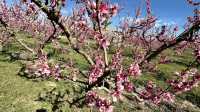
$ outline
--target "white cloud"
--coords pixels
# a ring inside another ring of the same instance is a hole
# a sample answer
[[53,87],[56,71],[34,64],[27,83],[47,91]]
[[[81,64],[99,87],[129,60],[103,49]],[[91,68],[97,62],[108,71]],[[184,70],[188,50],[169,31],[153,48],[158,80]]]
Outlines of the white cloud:
[[155,27],[159,27],[163,25],[169,26],[173,25],[177,25],[178,24],[174,21],[170,20],[162,20],[160,19],[156,21]]

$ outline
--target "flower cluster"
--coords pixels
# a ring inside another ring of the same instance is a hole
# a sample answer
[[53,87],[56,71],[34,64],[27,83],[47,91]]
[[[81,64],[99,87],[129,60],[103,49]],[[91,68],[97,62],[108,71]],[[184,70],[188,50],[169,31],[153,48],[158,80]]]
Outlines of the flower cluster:
[[87,9],[89,13],[88,13],[92,20],[96,22],[98,22],[98,21],[102,24],[104,24],[106,22],[112,17],[116,15],[119,9],[119,7],[116,3],[116,5],[109,5],[106,3],[102,2],[98,4],[94,1],[86,0],[85,3],[87,7]]
[[61,78],[61,70],[59,65],[58,64],[54,66],[51,68],[51,73],[56,80],[60,80]]
[[57,80],[59,80],[61,77],[61,70],[59,65],[50,66],[49,62],[48,64],[48,60],[46,56],[47,55],[44,55],[42,56],[32,64],[30,65],[28,65],[27,70],[25,72],[29,74],[33,75],[37,77],[47,78],[48,77],[52,77],[56,79]]
[[35,73],[37,76],[41,76],[48,77],[50,75],[51,71],[51,70],[49,66],[46,58],[41,58],[38,60],[36,60],[35,65],[37,69],[35,72]]
[[122,59],[122,53],[121,55],[122,52],[119,48],[116,53],[112,56],[112,60],[111,67],[113,69],[120,69],[120,67]]
[[121,96],[122,91],[123,93],[124,87],[123,83],[126,79],[127,80],[128,77],[127,76],[123,71],[122,67],[121,69],[117,74],[115,78],[115,90],[112,94],[113,100],[115,103],[119,97],[119,99],[123,98]]
[[134,86],[128,79],[128,75],[124,72],[122,68],[118,71],[118,72],[115,78],[115,90],[112,94],[113,101],[116,102],[118,98],[119,99],[120,99],[121,101],[122,97],[121,95],[124,90],[126,90],[128,92],[133,92],[134,88]]
[[[185,29],[187,29],[191,27],[191,26],[199,23],[200,21],[200,9],[196,8],[193,10],[193,16],[191,16],[187,17],[187,21],[188,21],[186,25],[185,23]],[[196,3],[199,5],[200,5],[200,2]]]
[[142,25],[147,27],[148,28],[149,28],[155,25],[156,19],[152,14],[151,11],[151,0],[146,0],[146,7],[147,17],[146,21],[143,21]]
[[[93,37],[97,42],[99,46],[103,48],[107,48],[109,45],[110,44],[108,40],[102,33],[102,32],[97,31],[98,28],[100,31],[102,27],[103,29],[102,25],[104,25],[108,24],[109,19],[117,13],[118,7],[117,5],[109,5],[106,3],[101,2],[97,4],[96,3],[95,1],[91,0],[80,0],[79,2],[83,3],[87,7],[82,7],[77,11],[75,10],[73,14],[74,14],[71,21],[72,21],[72,25],[69,26],[75,29],[73,29],[71,30],[76,30],[81,33],[80,34],[78,40],[83,43],[86,38],[85,37],[86,35],[80,35],[87,33],[87,38],[88,37]],[[85,14],[86,11],[87,13],[91,19],[93,23],[93,29],[89,28],[86,23],[87,23],[88,18]],[[99,28],[100,26],[100,30]],[[73,24],[73,27],[72,26]]]
[[[135,77],[141,74],[141,71],[138,64],[131,64],[131,65],[128,70],[127,73],[121,66],[118,70],[117,68],[117,73],[115,77],[115,89],[113,93],[112,91],[112,97],[114,102],[115,102],[119,99],[120,101],[122,98],[122,93],[125,89],[126,92],[133,92],[135,90],[135,86],[129,81],[128,77],[129,75],[127,74],[131,74],[130,75]],[[119,53],[118,55],[120,55]]]
[[161,42],[165,40],[160,38],[163,36],[165,35],[163,34],[165,34],[167,29],[165,25],[161,27],[161,29],[160,33],[158,33],[157,37],[156,35],[157,40]]
[[37,8],[36,7],[33,3],[30,3],[29,5],[28,3],[27,12],[26,11],[27,15],[32,14],[36,11]]
[[113,110],[113,106],[111,105],[111,101],[101,97],[97,95],[97,93],[93,91],[88,91],[90,92],[87,92],[85,99],[85,103],[90,106],[94,106],[101,112],[112,112]]
[[45,5],[49,5],[51,8],[55,9],[56,8],[60,8],[61,6],[65,6],[65,1],[67,0],[46,0],[45,3]]
[[146,7],[147,9],[146,10],[148,15],[152,14],[151,13],[151,1],[150,0],[146,0]]
[[77,39],[80,45],[81,42],[82,46],[86,40],[87,39],[95,39],[97,44],[102,48],[107,48],[110,44],[108,38],[104,35],[99,32],[94,30],[94,29],[87,26],[88,25],[87,22],[87,17],[83,16],[85,12],[85,9],[82,8],[78,11],[75,10],[73,14],[74,14],[70,19],[70,24],[68,23],[70,25],[68,25],[72,33]]
[[169,80],[167,81],[172,88],[173,91],[178,94],[183,92],[191,90],[192,88],[197,86],[199,84],[200,80],[200,75],[198,74],[196,69],[192,69],[188,71],[184,71],[180,73],[177,72],[177,74],[179,78],[180,79],[174,80]]
[[78,26],[76,27],[82,27],[86,26],[87,21],[84,15],[85,15],[86,10],[84,9],[86,8],[81,7],[77,10],[73,10],[73,16],[71,17],[73,20],[73,24],[76,25]]
[[103,48],[107,48],[108,47],[110,43],[108,42],[107,37],[106,39],[103,35],[99,34],[97,34],[96,33],[95,38],[99,45]]
[[[26,4],[22,5],[15,3],[12,7],[8,7],[6,2],[0,2],[0,17],[8,26],[10,28],[14,30],[20,31],[24,31],[34,37],[42,37],[42,40],[44,40],[52,35],[55,29],[49,20],[47,20],[44,15],[41,14],[43,13],[39,13],[39,8],[33,3]],[[60,33],[60,29],[58,28],[55,33],[55,35],[59,34]],[[43,15],[44,17],[42,17]],[[41,18],[38,18],[39,17]]]
[[101,76],[102,76],[104,71],[103,71],[105,66],[101,56],[97,56],[95,60],[95,65],[93,65],[89,73],[89,84],[91,84],[96,81],[97,81],[97,79]]
[[152,103],[157,105],[161,103],[162,102],[167,102],[169,103],[174,102],[174,98],[175,98],[173,94],[169,92],[167,92],[158,87],[155,86],[152,81],[149,81],[146,85],[144,91],[143,89],[140,93],[139,91],[140,98],[141,98],[148,101],[152,102]]
[[131,64],[129,68],[128,72],[131,76],[136,77],[140,75],[141,75],[141,71],[138,64],[137,63],[135,64]]

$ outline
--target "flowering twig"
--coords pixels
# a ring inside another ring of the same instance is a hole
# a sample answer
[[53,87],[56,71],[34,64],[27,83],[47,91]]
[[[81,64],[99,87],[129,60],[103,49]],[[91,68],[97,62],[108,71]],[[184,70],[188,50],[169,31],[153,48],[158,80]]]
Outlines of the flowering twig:
[[200,28],[200,22],[197,22],[197,23],[193,25],[190,29],[186,30],[177,37],[176,38],[176,42],[172,43],[170,43],[166,44],[166,43],[164,44],[160,47],[146,56],[146,58],[144,58],[144,60],[139,64],[142,65],[145,61],[149,61],[153,59],[163,51],[166,49],[170,48],[178,44],[183,41],[187,40],[187,35],[188,37],[191,33],[198,32]]
[[75,45],[72,41],[70,34],[67,29],[59,20],[60,19],[59,16],[54,13],[55,12],[50,11],[37,0],[33,0],[31,1],[37,5],[37,6],[41,8],[43,12],[47,14],[48,18],[53,21],[57,24],[59,25],[59,26],[63,31],[68,40],[70,45],[72,49],[81,55],[87,60],[89,64],[93,65],[94,63],[92,59],[91,59],[89,55],[87,55],[83,50],[82,52],[79,48],[75,47]]

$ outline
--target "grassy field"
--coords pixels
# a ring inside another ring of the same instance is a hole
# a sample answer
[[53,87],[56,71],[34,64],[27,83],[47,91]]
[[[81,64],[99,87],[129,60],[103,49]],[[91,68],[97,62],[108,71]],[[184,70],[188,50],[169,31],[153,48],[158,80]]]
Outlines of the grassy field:
[[[24,51],[22,47],[16,43],[14,43],[8,47],[6,52],[0,52],[0,112],[34,112],[39,109],[44,109],[50,112],[52,111],[52,108],[56,108],[54,104],[56,103],[55,101],[59,99],[59,94],[61,97],[63,93],[68,95],[63,95],[64,99],[69,99],[77,94],[76,89],[79,90],[76,84],[68,81],[56,81],[52,79],[44,80],[39,80],[29,79],[25,77],[18,75],[23,63],[26,61],[22,60],[12,60],[9,54],[16,53],[20,53]],[[168,78],[172,78],[175,71],[179,71],[183,70],[186,66],[184,63],[190,62],[193,60],[191,50],[185,51],[183,56],[176,56],[173,50],[166,50],[164,53],[170,57],[170,59],[174,61],[173,63],[165,64],[158,64],[158,72],[154,73],[146,73],[141,76],[136,82],[141,84],[148,80],[152,80],[161,86],[165,87],[167,85],[163,82]],[[196,87],[191,91],[178,96],[178,103],[174,106],[180,106],[175,108],[177,108],[183,111],[192,112],[196,112],[200,111],[199,109],[200,105],[200,87]],[[148,112],[157,112],[160,110],[167,111],[166,107],[157,108],[151,109],[153,108],[144,107],[137,103],[133,101],[134,102],[127,102],[115,104],[115,110],[120,112],[125,111]],[[73,52],[66,54],[56,54],[52,49],[52,45],[47,45],[45,50],[52,53],[52,59],[59,60],[66,60],[70,58],[73,58],[78,66],[82,69],[86,69],[88,66],[87,62],[80,56]],[[61,109],[65,112],[71,112],[83,111],[88,112],[92,110],[84,106],[82,109],[74,107],[69,107],[69,103],[62,103]],[[26,39],[26,43],[31,46],[33,46],[35,40],[30,39]],[[124,64],[131,63],[128,57]],[[129,50],[126,50],[125,55],[129,56]],[[18,36],[23,38],[23,34]],[[52,94],[52,97],[47,95]]]

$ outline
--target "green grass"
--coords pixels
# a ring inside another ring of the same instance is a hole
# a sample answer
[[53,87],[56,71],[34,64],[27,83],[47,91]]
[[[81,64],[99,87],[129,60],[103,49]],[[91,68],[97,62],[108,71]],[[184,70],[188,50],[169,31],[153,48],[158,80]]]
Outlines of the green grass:
[[44,103],[39,102],[35,101],[40,91],[41,91],[45,88],[49,88],[50,86],[47,81],[36,83],[37,82],[28,81],[17,75],[17,74],[20,69],[20,68],[19,64],[15,63],[5,62],[0,62],[0,105],[0,110],[6,112],[11,112],[15,111],[20,112],[31,112],[36,110],[37,109],[42,107],[49,108],[49,106]]
[[[42,93],[46,93],[46,92],[51,90],[55,87],[57,91],[70,91],[70,93],[69,94],[73,96],[74,95],[78,93],[73,93],[73,90],[77,88],[77,90],[81,89],[79,87],[78,89],[72,82],[64,81],[60,81],[58,82],[54,80],[49,79],[47,80],[39,81],[30,80],[24,77],[17,75],[21,67],[19,62],[9,62],[6,58],[5,56],[0,55],[0,60],[1,58],[0,65],[0,111],[7,112],[34,112],[38,109],[39,109],[43,108],[48,110],[48,112],[50,112],[52,108],[51,102],[49,101],[38,101],[39,95]],[[64,112],[72,112],[78,110],[75,108],[69,108],[69,105],[65,105],[65,107],[62,107],[63,111]],[[83,110],[87,111],[87,108],[83,108]]]

